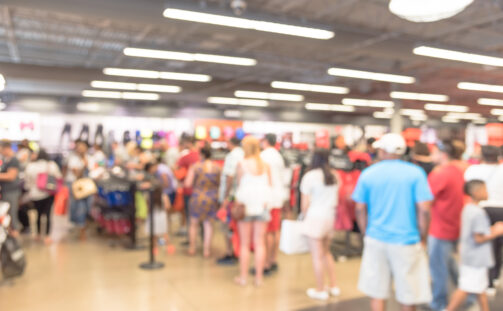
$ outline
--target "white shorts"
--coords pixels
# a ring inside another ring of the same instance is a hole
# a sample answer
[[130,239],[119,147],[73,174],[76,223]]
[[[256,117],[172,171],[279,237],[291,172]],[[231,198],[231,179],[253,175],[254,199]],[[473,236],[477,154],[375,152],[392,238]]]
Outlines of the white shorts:
[[487,289],[489,285],[488,269],[484,267],[482,268],[461,265],[460,267],[458,285],[460,290],[468,293],[475,294],[480,294],[484,293]]
[[394,281],[397,302],[409,306],[430,303],[432,299],[428,262],[426,252],[421,244],[409,245],[399,245],[384,243],[366,236],[365,241],[358,288],[362,292],[373,299],[388,299],[391,289],[392,281]]
[[302,230],[303,234],[310,238],[315,239],[320,239],[324,238],[329,237],[334,230],[335,222],[334,217],[320,218],[307,216],[302,223]]

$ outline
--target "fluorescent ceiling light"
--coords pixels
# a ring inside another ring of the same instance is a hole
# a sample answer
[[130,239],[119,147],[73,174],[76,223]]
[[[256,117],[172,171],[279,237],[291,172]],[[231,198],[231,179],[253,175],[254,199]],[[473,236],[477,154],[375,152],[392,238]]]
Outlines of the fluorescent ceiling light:
[[372,107],[381,108],[390,108],[394,107],[394,103],[392,101],[378,100],[358,99],[349,98],[345,98],[342,100],[342,104],[352,106]]
[[125,92],[123,93],[122,94],[122,98],[125,99],[144,100],[159,100],[160,97],[159,94],[151,93],[145,93],[129,92]]
[[374,112],[373,115],[374,118],[383,119],[391,119],[392,117],[392,115],[385,112],[377,111],[378,112]]
[[485,118],[481,118],[479,119],[475,119],[474,118],[473,123],[478,124],[485,124],[487,123],[487,119]]
[[90,102],[81,102],[76,105],[76,109],[79,111],[86,112],[98,112],[101,110],[101,106],[100,103]]
[[445,102],[449,100],[449,98],[447,95],[435,94],[420,93],[404,92],[391,92],[389,97],[396,99],[415,100],[424,101]]
[[468,120],[473,120],[480,119],[482,116],[478,113],[465,113],[449,112],[446,116],[446,117],[453,118]]
[[171,72],[162,72],[146,70],[129,69],[115,68],[105,68],[102,72],[106,75],[118,76],[157,79],[177,80],[186,81],[203,82],[207,82],[211,81],[212,77],[208,75],[198,74],[183,73]]
[[398,75],[382,73],[378,73],[365,71],[355,70],[340,68],[330,68],[327,73],[331,75],[353,78],[364,79],[389,82],[406,84],[410,84],[415,82],[415,78],[413,77]]
[[446,117],[444,116],[442,119],[443,122],[446,123],[459,123],[460,121],[460,120],[456,118]]
[[244,18],[213,14],[194,11],[171,8],[167,8],[163,13],[164,17],[174,19],[208,24],[231,27],[261,31],[288,35],[327,40],[333,38],[335,34],[331,31],[321,29],[270,22]]
[[503,100],[499,99],[481,98],[477,101],[479,105],[492,106],[503,106]]
[[82,93],[82,97],[102,98],[125,99],[148,100],[157,100],[161,97],[157,94],[153,93],[145,93],[127,92],[105,91],[84,90]]
[[305,96],[294,94],[272,93],[249,91],[238,90],[233,94],[237,97],[244,98],[263,99],[267,100],[288,101],[294,101],[296,102],[303,101]]
[[204,62],[225,64],[245,66],[255,66],[257,62],[256,59],[216,55],[196,53],[191,53],[168,51],[148,49],[132,48],[128,47],[123,50],[123,53],[128,56],[163,59],[175,60],[192,62],[195,61]]
[[109,98],[120,99],[122,96],[121,92],[111,91],[97,91],[89,90],[85,90],[82,92],[82,96],[85,97],[107,98]]
[[207,102],[211,104],[228,105],[246,106],[261,107],[266,107],[269,105],[268,101],[263,100],[249,99],[234,98],[226,97],[208,97]]
[[414,49],[413,52],[414,54],[424,56],[444,59],[464,62],[480,64],[494,66],[503,66],[503,58],[483,55],[451,50],[437,48],[425,46],[421,46]]
[[419,109],[404,109],[400,110],[401,115],[408,116],[425,116],[425,112],[423,110]]
[[491,112],[492,115],[501,116],[503,116],[503,109],[492,109]]
[[350,88],[335,86],[321,85],[315,84],[299,83],[279,81],[274,81],[270,84],[272,88],[293,90],[304,91],[324,93],[341,94],[348,94],[350,90],[348,89]]
[[433,111],[452,112],[466,112],[470,109],[466,106],[457,105],[439,104],[435,104],[429,103],[424,106],[425,111],[426,110]]
[[456,86],[460,89],[466,90],[483,91],[490,92],[503,93],[503,86],[501,85],[494,85],[477,83],[465,82],[461,82]]
[[461,12],[474,1],[472,0],[398,0],[391,0],[389,4],[389,10],[394,14],[409,21],[416,22],[433,22],[451,17]]
[[349,112],[354,112],[355,110],[356,109],[352,106],[340,105],[329,104],[315,103],[308,103],[304,106],[307,110],[328,111]]
[[96,80],[91,82],[91,87],[98,88],[113,89],[132,90],[136,90],[136,84],[134,83],[115,82],[107,81],[96,81]]
[[96,80],[91,82],[91,86],[95,88],[115,89],[128,90],[134,90],[151,92],[174,93],[178,93],[182,91],[181,87],[177,86],[168,85],[148,84],[125,83],[123,82],[101,81]]

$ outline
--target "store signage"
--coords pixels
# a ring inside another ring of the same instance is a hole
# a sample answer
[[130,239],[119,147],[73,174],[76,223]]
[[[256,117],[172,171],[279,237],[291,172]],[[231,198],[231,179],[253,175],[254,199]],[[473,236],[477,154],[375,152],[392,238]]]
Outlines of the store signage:
[[0,112],[0,139],[7,139],[13,141],[20,141],[26,139],[32,141],[36,141],[40,140],[40,115],[36,113],[12,112]]

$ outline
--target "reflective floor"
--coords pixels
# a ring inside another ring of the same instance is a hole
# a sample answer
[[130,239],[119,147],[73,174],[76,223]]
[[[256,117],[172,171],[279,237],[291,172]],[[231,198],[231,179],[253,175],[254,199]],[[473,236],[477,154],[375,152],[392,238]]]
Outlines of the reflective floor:
[[[112,247],[111,240],[101,237],[91,237],[88,241],[83,243],[73,240],[49,247],[28,241],[24,242],[28,258],[27,272],[21,278],[10,284],[5,284],[0,287],[0,311],[51,311],[128,310],[171,311],[216,310],[222,311],[245,310],[294,310],[317,311],[333,310],[340,311],[369,310],[367,301],[356,289],[359,264],[359,260],[351,260],[337,264],[337,270],[343,295],[338,299],[333,299],[326,303],[316,302],[306,297],[305,290],[314,283],[309,255],[288,256],[282,255],[280,259],[280,270],[277,274],[266,279],[265,285],[257,289],[251,285],[243,288],[237,286],[231,281],[237,273],[237,267],[218,267],[213,260],[185,256],[183,248],[178,246],[175,254],[169,255],[163,250],[159,256],[160,261],[166,264],[165,269],[154,271],[146,271],[139,269],[138,265],[147,260],[147,249],[133,251],[124,249],[120,246]],[[503,301],[501,293],[498,301],[494,299],[492,310],[503,310]],[[389,310],[397,310],[396,306],[390,305]],[[175,239],[174,244],[178,245],[181,239]],[[219,244],[217,235],[215,244]],[[218,248],[213,253],[218,254]]]

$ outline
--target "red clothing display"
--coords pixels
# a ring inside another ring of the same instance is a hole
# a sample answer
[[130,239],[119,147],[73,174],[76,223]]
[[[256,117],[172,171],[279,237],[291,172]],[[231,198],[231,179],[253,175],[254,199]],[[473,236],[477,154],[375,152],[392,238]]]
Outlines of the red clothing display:
[[[186,173],[187,172],[191,166],[200,161],[200,156],[198,151],[192,150],[190,151],[186,151],[182,152],[181,156],[178,161],[177,164],[178,167],[184,169]],[[184,188],[184,195],[191,195],[192,193],[192,188]],[[182,183],[185,178],[185,176],[184,175],[181,179]]]
[[436,169],[430,174],[428,179],[434,198],[431,214],[431,222],[429,234],[438,239],[451,241],[455,241],[459,239],[460,231],[461,214],[464,205],[463,201],[464,195],[464,178],[462,170],[458,166],[453,164],[449,164]]

